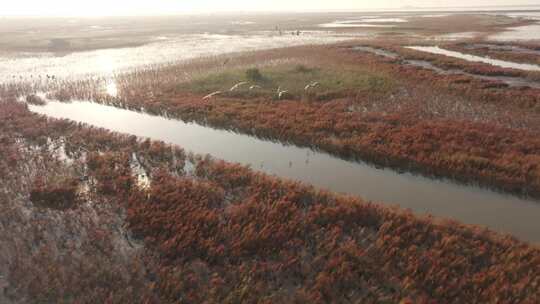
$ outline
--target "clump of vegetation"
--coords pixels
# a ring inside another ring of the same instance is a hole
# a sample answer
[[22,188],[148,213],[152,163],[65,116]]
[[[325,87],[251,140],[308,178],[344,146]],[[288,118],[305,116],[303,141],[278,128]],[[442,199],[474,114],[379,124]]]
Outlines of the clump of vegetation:
[[367,80],[367,85],[369,90],[379,90],[384,89],[387,84],[386,79],[382,77],[378,76],[372,76],[370,75]]
[[263,80],[263,76],[259,69],[257,68],[251,68],[246,70],[246,79],[255,82],[259,82]]
[[30,201],[36,206],[58,210],[65,210],[74,208],[78,205],[79,197],[78,193],[79,181],[73,178],[68,178],[64,177],[53,180],[40,177],[36,179],[30,193]]
[[46,101],[42,98],[39,96],[33,94],[26,96],[26,102],[29,104],[41,106],[46,104]]
[[301,64],[295,66],[294,71],[298,73],[308,73],[313,71],[313,69]]

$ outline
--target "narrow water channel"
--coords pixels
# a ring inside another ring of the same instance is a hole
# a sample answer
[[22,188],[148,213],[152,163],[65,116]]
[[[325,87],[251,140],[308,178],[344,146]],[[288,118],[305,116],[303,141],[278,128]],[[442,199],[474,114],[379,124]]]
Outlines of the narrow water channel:
[[405,48],[407,48],[428,53],[442,55],[449,57],[457,58],[472,62],[477,62],[486,63],[491,65],[500,67],[505,68],[509,68],[528,71],[540,71],[540,66],[533,64],[518,63],[507,61],[494,59],[490,58],[467,54],[461,53],[460,52],[443,49],[437,46],[410,46]]
[[525,54],[529,54],[536,55],[540,56],[540,50],[526,48],[514,45],[498,44],[477,43],[479,44],[465,44],[463,48],[470,50],[478,50],[487,49],[491,51],[498,51],[511,52]]
[[483,80],[497,82],[501,82],[511,87],[523,87],[540,88],[540,82],[532,81],[528,79],[520,77],[502,76],[490,76],[470,73],[459,69],[446,69],[439,67],[428,61],[424,60],[406,60],[400,57],[399,54],[389,51],[366,46],[359,46],[351,48],[356,51],[365,52],[388,58],[393,59],[401,59],[401,64],[418,67],[430,70],[442,75],[463,75]]
[[436,66],[429,61],[421,60],[405,60],[404,63],[405,64],[418,67],[425,69],[431,70],[439,74],[444,75],[463,75],[483,80],[495,82],[501,82],[511,87],[523,87],[540,88],[540,82],[534,82],[524,78],[519,77],[503,76],[489,76],[470,73],[462,70],[456,69],[444,69]]
[[299,181],[341,193],[356,195],[368,200],[409,208],[418,214],[427,214],[456,219],[464,223],[482,225],[496,231],[511,234],[525,241],[540,243],[540,203],[472,186],[466,186],[443,180],[435,180],[411,174],[401,174],[388,169],[380,169],[363,163],[348,161],[314,150],[263,140],[249,136],[189,123],[88,102],[63,103],[51,101],[45,106],[29,105],[29,109],[33,112],[55,118],[68,119],[119,132],[153,139],[179,145],[186,150],[201,154],[208,154],[227,161],[250,165],[253,169],[281,177]]

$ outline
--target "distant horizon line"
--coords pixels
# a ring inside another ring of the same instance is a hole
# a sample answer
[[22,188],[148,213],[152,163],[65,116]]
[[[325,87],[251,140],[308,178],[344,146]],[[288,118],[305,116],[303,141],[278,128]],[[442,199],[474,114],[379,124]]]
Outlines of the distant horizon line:
[[[482,12],[499,11],[505,8],[536,8],[531,11],[540,11],[540,4],[513,4],[511,5],[491,5],[469,6],[407,6],[388,8],[383,8],[361,9],[356,8],[352,9],[322,9],[300,10],[231,10],[209,11],[172,12],[151,14],[99,15],[33,15],[12,14],[0,15],[0,18],[90,18],[128,17],[158,17],[173,16],[196,15],[225,15],[258,13],[261,14],[306,13],[372,13],[415,12],[438,12],[442,13],[449,12]],[[510,10],[511,11],[529,11],[522,9]]]

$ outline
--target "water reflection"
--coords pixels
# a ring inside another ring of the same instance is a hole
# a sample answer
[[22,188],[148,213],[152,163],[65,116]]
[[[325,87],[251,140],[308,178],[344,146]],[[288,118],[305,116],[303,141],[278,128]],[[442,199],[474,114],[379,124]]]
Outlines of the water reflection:
[[378,24],[381,23],[405,23],[409,21],[403,18],[387,18],[373,17],[371,18],[354,19],[344,20],[338,20],[328,23],[319,24],[319,27],[328,28],[350,28],[359,27],[357,28],[366,27],[372,27],[391,28],[397,26],[394,24]]
[[511,28],[509,30],[493,35],[489,37],[490,40],[499,41],[522,41],[533,40],[540,41],[540,24],[532,24],[534,25],[523,26]]
[[478,32],[454,32],[456,33],[451,33],[440,35],[429,37],[427,38],[429,39],[439,41],[452,41],[466,39],[472,39],[480,35],[480,33]]
[[483,225],[500,232],[510,233],[524,240],[540,242],[540,203],[494,192],[476,187],[459,185],[448,181],[436,180],[410,174],[399,174],[391,170],[375,168],[362,163],[346,161],[327,154],[311,150],[258,139],[248,136],[188,123],[87,102],[62,103],[51,101],[43,107],[29,105],[30,110],[56,118],[66,118],[123,133],[160,140],[179,145],[189,151],[201,154],[207,153],[224,160],[250,165],[255,169],[282,177],[300,181],[338,192],[358,195],[369,200],[399,204],[402,208],[409,208],[419,214],[432,214],[456,219],[465,223]]
[[324,28],[392,28],[396,27],[395,25],[375,24],[369,24],[361,23],[363,24],[347,23],[323,23],[325,24],[320,24],[319,27]]

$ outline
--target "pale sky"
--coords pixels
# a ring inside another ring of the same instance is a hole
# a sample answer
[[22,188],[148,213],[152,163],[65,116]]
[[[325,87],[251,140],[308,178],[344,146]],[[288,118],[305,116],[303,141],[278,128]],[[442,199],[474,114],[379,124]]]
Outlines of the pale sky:
[[171,14],[201,12],[254,11],[301,11],[324,10],[366,10],[384,8],[399,8],[407,6],[423,7],[466,6],[507,5],[540,5],[540,0],[455,0],[450,2],[441,0],[309,0],[0,0],[0,16],[19,15],[58,16],[98,16]]

